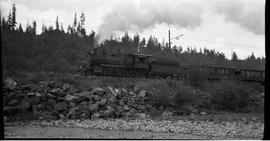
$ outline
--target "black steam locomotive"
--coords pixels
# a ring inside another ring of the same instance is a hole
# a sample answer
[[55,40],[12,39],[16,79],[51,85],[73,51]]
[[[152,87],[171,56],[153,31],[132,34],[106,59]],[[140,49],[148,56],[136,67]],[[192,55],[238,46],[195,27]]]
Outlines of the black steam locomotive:
[[81,67],[81,73],[86,76],[88,75],[105,76],[128,77],[134,77],[157,78],[161,78],[178,79],[176,80],[182,79],[186,76],[185,72],[189,71],[190,69],[199,71],[207,75],[208,79],[211,80],[232,79],[236,79],[242,81],[257,82],[264,83],[264,78],[265,72],[261,70],[252,70],[242,69],[223,67],[196,66],[180,66],[178,62],[176,61],[157,60],[151,61],[148,59],[153,55],[145,54],[132,53],[126,54],[121,58],[109,57],[103,57],[91,55],[91,61],[87,64]]

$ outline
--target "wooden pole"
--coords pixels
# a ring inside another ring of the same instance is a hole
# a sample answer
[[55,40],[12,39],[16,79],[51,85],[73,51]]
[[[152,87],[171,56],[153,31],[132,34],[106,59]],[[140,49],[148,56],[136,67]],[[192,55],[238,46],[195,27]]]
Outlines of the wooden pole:
[[170,29],[168,33],[169,37],[169,48],[171,48],[171,44],[170,35]]

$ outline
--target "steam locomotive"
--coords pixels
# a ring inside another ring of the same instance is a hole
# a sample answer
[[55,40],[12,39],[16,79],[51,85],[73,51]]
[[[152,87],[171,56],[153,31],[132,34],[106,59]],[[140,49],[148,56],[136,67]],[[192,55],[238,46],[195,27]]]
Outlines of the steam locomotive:
[[226,67],[192,66],[180,66],[178,62],[176,61],[157,60],[151,61],[149,59],[153,55],[145,54],[134,53],[125,54],[122,58],[108,57],[103,57],[92,55],[91,57],[91,61],[87,64],[81,67],[81,74],[86,76],[88,75],[105,76],[128,77],[134,77],[157,78],[166,78],[179,80],[184,78],[189,70],[195,70],[200,72],[206,74],[209,80],[235,79],[240,81],[257,82],[264,84],[265,71],[261,70],[253,70],[233,68]]

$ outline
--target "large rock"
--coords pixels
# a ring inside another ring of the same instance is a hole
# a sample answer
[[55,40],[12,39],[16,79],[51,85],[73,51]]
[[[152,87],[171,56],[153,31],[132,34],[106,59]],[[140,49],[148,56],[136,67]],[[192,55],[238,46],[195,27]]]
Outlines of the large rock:
[[164,111],[162,115],[164,117],[169,117],[173,116],[173,112],[165,111]]
[[48,93],[45,95],[49,98],[56,99],[56,96],[50,93]]
[[117,91],[116,93],[112,87],[107,87],[111,93],[115,96],[119,95],[117,93]]
[[11,114],[9,113],[23,112],[28,111],[26,110],[30,109],[31,105],[28,101],[24,100],[22,100],[19,105],[13,106],[6,106],[2,109],[4,109],[4,113],[8,113]]
[[64,83],[62,88],[64,92],[65,91],[66,91],[70,89],[72,87],[70,85],[65,83],[65,85]]
[[44,89],[48,89],[49,85],[47,81],[42,81],[38,83],[40,84],[39,85]]
[[54,108],[56,111],[60,111],[68,109],[67,108],[67,103],[65,102],[58,102],[60,103],[56,103],[54,106]]
[[75,88],[72,86],[71,86],[66,93],[69,94],[73,94],[79,92],[79,90]]
[[74,108],[70,108],[68,113],[67,116],[67,117],[77,115],[79,111],[79,107],[72,107]]
[[27,96],[32,97],[32,96],[35,97],[41,97],[43,95],[41,93],[35,92],[34,92],[27,93]]
[[34,105],[39,103],[40,101],[40,97],[36,96],[29,96],[31,97],[27,97],[26,100],[30,103],[32,104],[30,105]]
[[57,100],[60,101],[65,101],[65,98],[60,96],[57,96]]
[[89,105],[89,110],[92,111],[98,111],[99,105],[100,104],[97,103]]
[[94,88],[91,93],[93,94],[102,96],[106,94],[105,90],[99,87],[95,88]]
[[91,92],[87,91],[82,91],[84,92],[79,93],[79,95],[83,96],[89,100],[92,100],[93,98],[93,96]]
[[74,102],[68,102],[68,107],[75,107],[76,105],[76,103]]
[[127,111],[128,109],[129,111],[129,106],[128,105],[124,105],[123,109]]
[[24,85],[21,87],[22,89],[23,90],[35,92],[43,92],[44,91],[44,87],[43,89],[40,85],[32,84],[28,84]]
[[103,114],[103,117],[106,118],[107,118],[111,117],[112,113],[112,111],[110,110],[105,110]]
[[123,107],[121,106],[116,106],[116,110],[121,113],[122,112],[124,111]]
[[100,101],[101,99],[102,98],[98,95],[93,95],[92,98],[94,101]]
[[13,100],[9,101],[7,105],[9,106],[13,106],[19,103],[19,101],[15,99],[11,99]]
[[101,99],[100,104],[102,106],[106,105],[107,101],[107,99]]
[[98,113],[94,113],[92,116],[92,118],[99,118],[100,116],[100,114]]
[[72,95],[66,95],[64,99],[66,99],[64,100],[70,102],[71,101],[75,101],[75,99],[76,97]]
[[80,104],[84,106],[88,105],[88,102],[86,101],[82,101]]
[[52,88],[54,89],[49,89],[48,92],[54,94],[58,95],[62,95],[63,91],[62,89],[58,88]]
[[141,90],[138,95],[140,97],[145,97],[146,95],[146,90]]
[[22,111],[26,111],[31,107],[31,103],[26,100],[22,100],[18,106],[18,108],[19,106]]
[[13,78],[7,77],[5,81],[4,82],[4,87],[10,89],[16,89],[17,85],[17,82],[12,79]]
[[49,81],[48,84],[50,88],[62,88],[63,86],[62,87],[63,84],[59,82],[55,81]]
[[51,105],[52,105],[56,104],[56,100],[52,99],[48,99],[47,103]]

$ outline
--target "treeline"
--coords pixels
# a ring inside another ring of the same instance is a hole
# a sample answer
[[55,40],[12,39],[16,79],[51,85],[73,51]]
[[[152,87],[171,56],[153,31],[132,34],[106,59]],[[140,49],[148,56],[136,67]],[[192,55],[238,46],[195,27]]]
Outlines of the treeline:
[[[37,34],[37,25],[36,21],[27,24],[25,29],[23,29],[21,24],[16,22],[16,6],[14,4],[7,18],[3,17],[1,20],[2,54],[2,69],[5,73],[12,74],[18,72],[39,72],[43,71],[48,72],[61,72],[76,73],[80,66],[88,62],[88,52],[93,51],[95,42],[95,32],[93,31],[88,35],[85,28],[85,18],[84,13],[81,13],[78,18],[76,12],[75,14],[73,23],[68,26],[65,31],[62,23],[58,23],[60,18],[56,17],[55,26],[47,26],[42,23],[42,30],[41,34]],[[180,46],[175,46],[171,47],[164,41],[160,44],[155,36],[150,36],[148,39],[142,38],[138,35],[131,37],[127,33],[120,39],[111,38],[98,45],[96,50],[99,55],[104,56],[109,56],[122,57],[122,54],[133,52],[137,52],[139,47],[139,53],[145,53],[152,54],[154,59],[161,59],[176,60],[183,65],[203,65],[222,66],[241,67],[253,69],[264,69],[265,63],[265,58],[256,58],[253,54],[245,59],[240,61],[234,52],[231,60],[226,59],[224,53],[205,48],[196,50],[196,47],[189,47],[185,50]]]
[[112,38],[107,40],[100,44],[99,50],[99,54],[103,56],[111,56],[122,57],[122,55],[126,53],[137,52],[149,54],[153,55],[153,59],[158,59],[177,60],[180,64],[185,65],[204,65],[211,66],[234,67],[238,67],[252,69],[264,69],[265,61],[265,57],[255,57],[253,52],[247,58],[242,60],[238,59],[236,52],[233,52],[232,57],[229,59],[225,57],[224,53],[213,50],[215,49],[199,48],[189,46],[184,51],[183,47],[174,45],[175,46],[170,47],[168,43],[163,40],[163,43],[158,42],[157,37],[151,36],[146,40],[143,36],[142,40],[138,34],[137,34],[132,37],[126,32],[125,35],[120,39],[116,39]]

